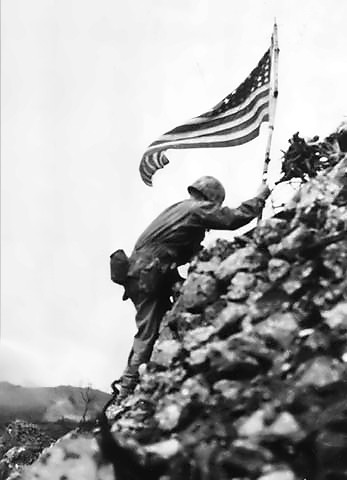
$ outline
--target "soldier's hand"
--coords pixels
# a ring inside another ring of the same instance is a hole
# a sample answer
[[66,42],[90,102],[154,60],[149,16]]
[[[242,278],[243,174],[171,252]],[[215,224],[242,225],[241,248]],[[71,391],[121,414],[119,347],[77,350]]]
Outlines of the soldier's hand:
[[257,191],[257,197],[266,200],[269,196],[271,192],[271,191],[267,184],[263,182],[262,182]]

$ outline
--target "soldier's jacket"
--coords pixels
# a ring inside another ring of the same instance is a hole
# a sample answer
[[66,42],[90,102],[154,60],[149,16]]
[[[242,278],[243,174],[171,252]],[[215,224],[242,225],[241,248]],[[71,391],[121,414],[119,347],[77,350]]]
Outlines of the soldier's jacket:
[[[256,197],[242,203],[238,208],[220,207],[211,202],[192,199],[188,199],[177,203],[167,208],[150,224],[137,241],[130,259],[129,277],[138,277],[140,272],[146,279],[145,283],[151,283],[159,276],[166,275],[171,268],[187,263],[201,248],[201,244],[207,230],[211,229],[224,230],[235,230],[248,223],[259,214],[264,205],[264,199]],[[150,281],[145,274],[151,270],[152,276]]]

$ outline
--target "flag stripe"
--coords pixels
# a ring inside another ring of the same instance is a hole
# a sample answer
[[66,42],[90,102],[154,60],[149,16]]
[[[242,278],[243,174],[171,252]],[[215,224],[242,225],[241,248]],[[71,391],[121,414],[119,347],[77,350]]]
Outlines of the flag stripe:
[[148,147],[140,163],[140,173],[143,180],[147,185],[152,185],[152,176],[159,169],[164,167],[169,161],[164,154],[165,149],[207,148],[222,147],[241,145],[252,140],[258,136],[262,122],[269,121],[270,80],[271,60],[270,50],[268,50],[256,67],[241,85],[212,109],[165,133]]
[[205,143],[211,143],[220,141],[225,139],[232,140],[236,140],[240,137],[247,136],[250,131],[253,131],[255,123],[257,125],[264,121],[265,117],[268,113],[267,105],[263,105],[257,112],[250,123],[245,127],[235,130],[235,127],[230,129],[224,129],[223,131],[215,133],[214,132],[190,138],[184,138],[176,140],[164,142],[149,148],[146,153],[153,153],[162,150],[163,148],[167,149],[172,148],[181,148],[182,145],[195,145],[204,146]]
[[233,120],[229,120],[214,127],[208,127],[204,129],[195,130],[191,130],[179,135],[169,132],[156,141],[151,144],[147,151],[151,151],[151,147],[163,145],[172,141],[178,141],[182,139],[191,138],[213,134],[223,133],[227,131],[232,132],[238,132],[250,125],[251,125],[261,110],[268,108],[268,97],[261,99],[253,108],[249,113],[237,121]]
[[[230,147],[234,146],[238,146],[247,143],[252,140],[256,138],[259,134],[260,127],[262,123],[269,120],[268,116],[268,112],[265,112],[263,116],[259,118],[259,121],[255,124],[254,128],[244,135],[240,137],[234,138],[229,138],[226,136],[225,138],[218,141],[208,142],[205,141],[200,143],[190,144],[188,145],[182,143],[169,147],[175,149],[198,148],[204,147],[209,148]],[[145,184],[152,187],[152,175],[156,172],[158,168],[163,168],[168,162],[167,157],[165,157],[167,161],[161,166],[157,168],[156,167],[148,168],[150,159],[154,155],[159,152],[155,152],[144,155],[147,159],[147,168],[144,167],[143,171],[142,178]]]
[[239,106],[231,109],[226,112],[220,114],[213,117],[204,116],[207,114],[196,117],[188,121],[184,124],[173,129],[163,135],[163,137],[170,133],[184,133],[187,131],[191,130],[192,127],[196,128],[203,128],[218,125],[222,119],[222,121],[232,121],[241,118],[249,112],[260,99],[268,97],[269,93],[269,84],[265,84],[265,85],[258,89],[248,98]]

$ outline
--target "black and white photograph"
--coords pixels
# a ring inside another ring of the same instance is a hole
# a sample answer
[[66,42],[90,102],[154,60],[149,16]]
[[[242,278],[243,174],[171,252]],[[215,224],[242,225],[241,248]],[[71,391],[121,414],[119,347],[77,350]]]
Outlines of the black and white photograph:
[[0,335],[0,480],[347,480],[347,338],[347,3],[340,0],[75,0],[1,0],[1,312]]

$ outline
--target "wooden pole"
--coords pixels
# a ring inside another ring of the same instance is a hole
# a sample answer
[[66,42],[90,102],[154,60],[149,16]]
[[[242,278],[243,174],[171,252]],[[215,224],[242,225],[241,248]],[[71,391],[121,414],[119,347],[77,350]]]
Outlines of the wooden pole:
[[[277,103],[278,91],[278,59],[279,53],[278,40],[277,25],[275,20],[273,32],[271,40],[271,79],[269,103],[269,117],[268,136],[263,169],[262,178],[263,183],[267,183],[268,172],[268,168],[270,160],[270,155],[272,139],[274,128],[274,122]],[[262,217],[262,211],[258,218],[258,222]]]

